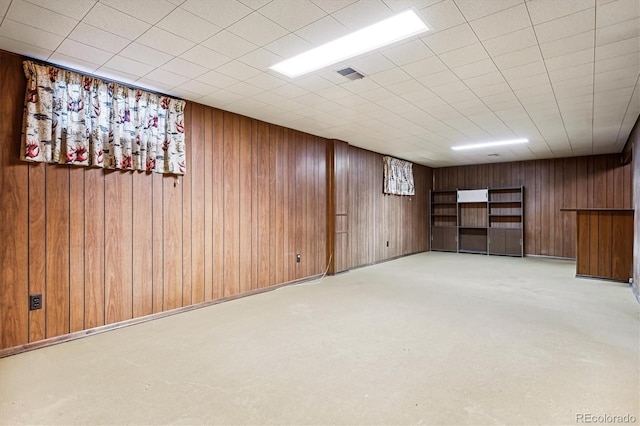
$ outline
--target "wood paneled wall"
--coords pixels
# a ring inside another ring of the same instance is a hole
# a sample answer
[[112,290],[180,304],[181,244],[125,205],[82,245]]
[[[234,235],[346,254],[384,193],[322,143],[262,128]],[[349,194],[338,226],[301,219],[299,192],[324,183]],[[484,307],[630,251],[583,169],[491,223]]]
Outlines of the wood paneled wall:
[[[326,269],[326,141],[325,139],[189,102],[185,114],[189,152],[188,173],[182,178],[154,174],[26,163],[18,161],[25,83],[20,56],[0,51],[0,343],[0,350],[120,321],[234,295],[319,274]],[[43,310],[28,311],[28,294],[43,294]],[[295,253],[301,253],[301,262],[296,264]]]
[[428,218],[428,196],[432,180],[432,169],[414,164],[413,170],[416,192],[415,196],[396,196],[383,194],[383,155],[352,146],[348,146],[349,203],[348,207],[349,251],[349,268],[371,264],[394,257],[428,250],[429,233]]
[[640,302],[640,118],[639,116],[629,137],[629,142],[631,143],[632,155],[632,172],[633,194],[633,207],[635,211],[634,222],[634,255],[633,260],[634,264],[633,269],[633,287],[636,297]]
[[525,254],[570,258],[576,258],[576,218],[574,212],[561,212],[560,208],[631,208],[632,202],[631,165],[622,165],[618,154],[594,156],[476,165],[434,169],[434,189],[438,190],[483,188],[488,187],[524,186],[524,208]]

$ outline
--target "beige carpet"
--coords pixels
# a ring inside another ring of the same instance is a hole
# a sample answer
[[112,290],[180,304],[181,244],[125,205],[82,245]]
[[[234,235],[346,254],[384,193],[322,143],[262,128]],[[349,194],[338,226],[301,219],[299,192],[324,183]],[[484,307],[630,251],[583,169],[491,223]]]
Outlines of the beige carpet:
[[575,424],[580,415],[634,416],[640,423],[640,308],[626,284],[573,278],[576,266],[570,262],[531,258],[521,259],[432,252],[420,254],[326,278],[38,350],[0,360],[0,423],[5,424],[492,424]]

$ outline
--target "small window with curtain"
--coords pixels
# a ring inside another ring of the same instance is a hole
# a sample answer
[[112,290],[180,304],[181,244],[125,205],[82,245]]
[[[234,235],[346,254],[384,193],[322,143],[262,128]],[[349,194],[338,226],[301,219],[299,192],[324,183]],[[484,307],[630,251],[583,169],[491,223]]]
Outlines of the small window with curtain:
[[186,155],[184,125],[184,101],[148,92],[51,66],[25,61],[23,65],[27,79],[21,157],[24,161],[53,163],[126,170],[134,170],[179,175],[184,175],[186,171]]
[[402,195],[415,195],[414,181],[413,176],[412,163],[407,161],[402,160],[387,156],[383,156],[384,166],[384,186],[383,191],[385,194]]

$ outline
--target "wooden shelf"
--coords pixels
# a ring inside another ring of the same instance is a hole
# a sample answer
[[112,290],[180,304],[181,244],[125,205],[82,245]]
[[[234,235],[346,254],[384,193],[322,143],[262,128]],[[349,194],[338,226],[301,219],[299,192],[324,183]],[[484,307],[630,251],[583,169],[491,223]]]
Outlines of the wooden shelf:
[[501,188],[485,188],[451,191],[430,191],[430,199],[431,250],[465,253],[517,256],[523,256],[524,187],[503,187]]

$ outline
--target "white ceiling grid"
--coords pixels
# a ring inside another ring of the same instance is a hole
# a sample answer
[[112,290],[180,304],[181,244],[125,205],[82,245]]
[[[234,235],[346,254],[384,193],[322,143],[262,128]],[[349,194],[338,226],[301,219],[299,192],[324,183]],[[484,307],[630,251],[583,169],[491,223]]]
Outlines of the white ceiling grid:
[[[640,111],[638,80],[640,73],[640,1],[634,0],[139,0],[0,0],[0,48],[267,121],[432,166],[442,166],[620,152]],[[432,29],[428,32],[294,80],[268,70],[277,62],[410,8],[418,12]],[[530,144],[489,150],[460,152],[450,150],[453,145],[526,137]],[[334,72],[347,65],[366,75],[362,80],[350,81]]]

